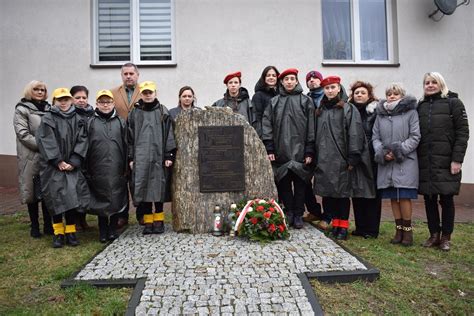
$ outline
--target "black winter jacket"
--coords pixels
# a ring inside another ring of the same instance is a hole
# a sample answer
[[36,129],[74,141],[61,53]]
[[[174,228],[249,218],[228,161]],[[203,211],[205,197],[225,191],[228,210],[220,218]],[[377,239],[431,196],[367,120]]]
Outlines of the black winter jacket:
[[256,123],[255,128],[260,138],[262,137],[262,120],[264,112],[266,107],[270,102],[271,98],[278,95],[278,89],[270,88],[264,84],[264,82],[261,78],[256,84],[255,89],[255,93],[252,99],[252,103],[254,108],[255,114]]
[[450,169],[451,162],[463,162],[469,136],[469,132],[468,121],[464,105],[455,93],[450,93],[447,98],[443,98],[440,93],[426,97],[419,102],[418,107],[419,120],[421,133],[421,140],[418,149],[418,154],[420,173],[419,194],[432,194],[455,195],[459,193],[461,177],[461,173],[454,175],[451,174]]

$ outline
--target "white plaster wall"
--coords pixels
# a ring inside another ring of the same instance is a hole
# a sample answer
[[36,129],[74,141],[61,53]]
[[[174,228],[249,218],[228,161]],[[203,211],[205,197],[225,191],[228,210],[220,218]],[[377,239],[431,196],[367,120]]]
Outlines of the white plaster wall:
[[[321,1],[307,0],[233,0],[175,0],[177,67],[163,67],[141,68],[140,80],[152,80],[157,81],[160,101],[170,108],[176,106],[179,87],[190,84],[196,91],[199,106],[209,105],[221,97],[225,90],[222,80],[225,74],[238,70],[243,72],[243,85],[253,94],[254,85],[266,65],[273,64],[281,70],[291,67],[300,69],[302,80],[309,69],[318,69],[325,75],[337,74],[341,76],[346,87],[355,79],[364,79],[376,84],[376,94],[382,97],[385,85],[393,81],[404,83],[408,92],[420,98],[422,94],[422,77],[426,71],[438,71],[444,75],[451,90],[458,92],[465,104],[470,118],[470,125],[474,126],[474,96],[472,89],[474,66],[473,14],[474,5],[459,7],[454,15],[444,17],[439,23],[427,18],[434,8],[433,0],[397,0],[398,49],[400,68],[340,67],[322,67]],[[50,91],[57,87],[70,87],[75,84],[85,84],[91,91],[91,103],[97,90],[120,85],[120,69],[90,68],[91,56],[91,0],[5,0],[0,2],[0,63],[2,71],[0,89],[1,108],[3,113],[0,117],[0,154],[15,155],[15,137],[11,123],[15,104],[21,96],[23,88],[31,79],[39,79],[46,82]],[[463,182],[474,183],[474,164],[468,164],[474,157],[474,144],[471,139],[466,159]]]

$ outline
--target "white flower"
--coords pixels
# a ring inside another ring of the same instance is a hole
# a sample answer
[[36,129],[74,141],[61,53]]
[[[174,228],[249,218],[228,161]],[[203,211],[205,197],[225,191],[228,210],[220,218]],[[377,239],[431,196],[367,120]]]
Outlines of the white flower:
[[253,210],[252,206],[251,208],[250,206],[248,209],[248,212],[252,212]]
[[261,199],[261,201],[260,199],[258,203],[260,204],[264,204],[267,203],[265,200]]
[[231,204],[230,208],[233,210],[234,210],[238,207],[237,206],[234,202],[234,204]]

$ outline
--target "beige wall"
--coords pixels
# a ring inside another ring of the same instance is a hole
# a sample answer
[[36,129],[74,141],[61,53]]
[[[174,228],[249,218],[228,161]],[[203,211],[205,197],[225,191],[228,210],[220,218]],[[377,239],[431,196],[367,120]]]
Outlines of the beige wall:
[[[347,86],[355,79],[363,79],[375,83],[377,95],[382,95],[385,85],[393,81],[402,82],[410,93],[420,98],[422,90],[421,79],[426,71],[439,71],[444,75],[450,88],[459,93],[467,108],[471,125],[474,126],[474,94],[472,90],[474,67],[474,49],[473,28],[474,5],[459,7],[454,15],[444,17],[439,23],[427,18],[434,7],[433,0],[397,0],[398,49],[400,68],[336,67],[322,67],[322,42],[320,1],[308,0],[233,0],[175,0],[177,67],[141,68],[141,80],[154,80],[158,83],[160,100],[170,108],[176,105],[178,89],[185,84],[193,86],[197,94],[199,106],[208,105],[222,96],[225,88],[221,81],[226,73],[238,70],[243,71],[243,84],[253,95],[253,88],[263,68],[270,63],[281,69],[295,66],[301,70],[301,79],[309,69],[319,69],[324,75],[339,74],[343,79],[343,84]],[[75,84],[83,84],[89,87],[93,95],[98,89],[114,87],[120,83],[119,69],[90,68],[91,56],[91,1],[81,0],[6,0],[0,2],[1,48],[0,60],[2,72],[0,90],[1,107],[4,115],[0,116],[0,130],[3,135],[0,145],[0,154],[15,155],[15,136],[11,125],[14,106],[20,97],[25,84],[33,79],[40,79],[46,82],[50,90],[61,86],[70,87]],[[465,163],[463,182],[474,183],[474,164]],[[474,144],[471,140],[466,161],[474,160]]]

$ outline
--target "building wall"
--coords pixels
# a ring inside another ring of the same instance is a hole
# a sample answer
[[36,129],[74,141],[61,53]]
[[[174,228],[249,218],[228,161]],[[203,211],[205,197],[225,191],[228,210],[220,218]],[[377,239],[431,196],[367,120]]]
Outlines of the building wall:
[[[158,85],[159,99],[170,108],[176,106],[178,89],[184,85],[191,85],[196,91],[199,106],[205,106],[222,97],[225,90],[222,80],[226,73],[241,70],[243,74],[243,84],[252,94],[255,83],[266,65],[272,64],[281,69],[295,67],[301,70],[301,80],[310,69],[318,69],[325,75],[337,74],[341,76],[346,87],[356,79],[368,80],[376,85],[376,95],[383,96],[384,87],[392,81],[403,82],[409,93],[421,98],[423,74],[428,71],[439,71],[444,75],[451,89],[459,93],[467,108],[471,125],[474,126],[474,95],[471,89],[474,71],[473,54],[474,49],[473,28],[474,5],[459,7],[454,15],[444,17],[439,23],[427,18],[435,7],[432,0],[396,0],[397,29],[400,67],[322,67],[322,47],[321,2],[312,0],[237,0],[175,0],[175,13],[177,66],[140,68],[140,80],[155,80]],[[4,115],[0,116],[0,130],[3,136],[0,145],[0,155],[15,155],[15,137],[12,125],[14,106],[21,96],[23,88],[32,78],[46,81],[50,92],[55,88],[83,84],[89,87],[92,95],[90,103],[97,90],[120,85],[120,68],[91,68],[91,0],[6,0],[0,2],[1,48],[0,63],[2,71],[0,90],[1,106]],[[463,182],[474,183],[474,164],[465,163],[463,170]],[[474,160],[474,147],[471,139],[466,161]]]

